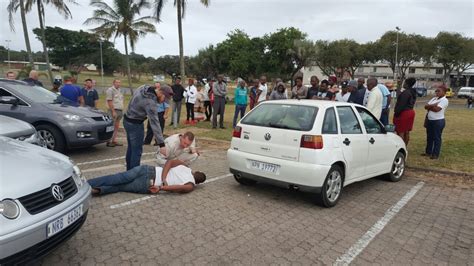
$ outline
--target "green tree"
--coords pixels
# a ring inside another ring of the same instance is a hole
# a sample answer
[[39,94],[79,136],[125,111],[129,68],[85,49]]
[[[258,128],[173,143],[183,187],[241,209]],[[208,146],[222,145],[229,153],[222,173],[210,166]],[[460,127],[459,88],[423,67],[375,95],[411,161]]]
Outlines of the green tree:
[[473,62],[473,47],[472,40],[465,37],[458,33],[441,32],[434,38],[434,47],[435,51],[433,57],[435,62],[439,63],[443,66],[444,74],[444,78],[445,82],[449,82],[449,77],[452,72],[456,70],[459,77],[467,69],[472,66]]
[[[36,5],[41,33],[41,37],[40,40],[42,43],[44,56],[48,70],[48,74],[51,82],[52,82],[53,76],[51,70],[51,66],[48,53],[47,46],[47,40],[45,36],[45,15],[44,8],[45,4],[50,4],[57,9],[58,13],[60,13],[65,19],[72,18],[72,15],[67,5],[64,0],[25,0],[25,12],[30,12],[34,4]],[[75,0],[67,0],[68,3],[76,4]]]
[[25,45],[27,50],[29,63],[33,66],[34,64],[33,54],[31,50],[31,47],[29,37],[27,24],[26,19],[26,12],[25,7],[24,0],[10,0],[10,2],[8,6],[7,5],[7,10],[9,14],[9,18],[10,28],[13,32],[15,31],[13,14],[18,11],[19,8],[20,10],[21,19],[22,23],[23,33],[25,41]]
[[128,84],[131,91],[133,92],[131,83],[130,60],[128,50],[128,44],[129,42],[133,52],[134,49],[139,37],[143,37],[148,33],[155,33],[156,29],[154,25],[150,23],[153,21],[153,17],[147,16],[137,18],[144,9],[150,8],[150,3],[145,0],[113,0],[113,7],[112,7],[102,0],[92,0],[90,5],[96,8],[93,13],[92,17],[87,19],[84,23],[85,25],[98,24],[101,25],[91,30],[102,37],[109,39],[113,36],[115,38],[122,36],[124,37],[125,53],[127,70]]
[[[186,0],[174,0],[174,5],[177,9],[178,32],[179,42],[180,69],[180,74],[184,79],[185,75],[185,68],[184,47],[183,42],[182,23],[182,19],[184,19],[185,15],[186,8],[187,2]],[[155,0],[155,12],[156,20],[160,23],[160,18],[163,7],[166,0]],[[199,0],[204,6],[208,7],[210,0]]]

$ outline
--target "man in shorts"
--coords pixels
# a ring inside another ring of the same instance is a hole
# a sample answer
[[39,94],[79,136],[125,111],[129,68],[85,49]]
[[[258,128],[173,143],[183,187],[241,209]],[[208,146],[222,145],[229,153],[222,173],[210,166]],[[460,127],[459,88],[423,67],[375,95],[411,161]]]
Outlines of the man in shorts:
[[106,143],[108,147],[123,146],[123,144],[115,142],[116,140],[120,124],[123,117],[123,105],[124,107],[123,99],[123,95],[120,90],[121,81],[116,78],[113,82],[113,86],[107,89],[106,94],[106,101],[109,115],[111,116],[114,122],[114,132],[110,141]]
[[182,161],[185,165],[189,166],[193,162],[199,157],[199,154],[196,147],[195,137],[192,132],[188,131],[183,134],[176,134],[172,135],[165,139],[166,156],[159,151],[158,150],[157,157],[157,164],[160,166],[164,166],[168,160],[178,160]]

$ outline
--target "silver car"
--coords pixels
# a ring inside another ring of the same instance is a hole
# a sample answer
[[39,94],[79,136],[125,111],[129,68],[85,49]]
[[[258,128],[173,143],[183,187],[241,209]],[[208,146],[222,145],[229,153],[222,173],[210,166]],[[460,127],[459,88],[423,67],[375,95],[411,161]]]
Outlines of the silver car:
[[20,120],[1,115],[0,116],[0,136],[8,137],[40,146],[46,147],[46,144],[40,135],[39,135],[34,127],[28,123]]
[[67,157],[59,153],[31,144],[5,137],[0,136],[0,264],[24,264],[38,259],[47,254],[60,244],[76,233],[85,221],[88,213],[91,188],[85,180],[80,171]]

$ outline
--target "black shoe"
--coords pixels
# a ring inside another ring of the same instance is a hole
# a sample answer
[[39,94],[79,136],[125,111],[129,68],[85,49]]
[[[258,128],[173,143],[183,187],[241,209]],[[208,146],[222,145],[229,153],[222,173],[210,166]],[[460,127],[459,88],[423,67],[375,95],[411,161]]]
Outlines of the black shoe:
[[221,126],[220,129],[227,129],[225,127]]
[[433,160],[438,160],[439,156],[434,156],[434,155],[429,158]]

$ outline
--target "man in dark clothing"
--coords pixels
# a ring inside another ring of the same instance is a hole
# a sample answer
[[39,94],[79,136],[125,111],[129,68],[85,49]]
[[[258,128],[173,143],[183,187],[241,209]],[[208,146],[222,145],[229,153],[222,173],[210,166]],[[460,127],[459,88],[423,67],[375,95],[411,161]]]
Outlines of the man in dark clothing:
[[351,97],[349,98],[349,102],[352,102],[364,106],[366,102],[368,97],[368,93],[367,89],[364,85],[365,81],[364,78],[360,78],[356,81],[358,82],[352,81],[350,81],[348,87],[350,84],[355,85],[356,85],[356,89],[351,93]]
[[224,122],[225,102],[225,98],[227,94],[227,87],[225,82],[223,82],[223,75],[218,75],[218,82],[214,84],[213,88],[214,98],[215,96],[213,108],[214,111],[212,119],[212,127],[213,129],[217,128],[217,116],[219,113],[219,125],[221,129],[224,129]]
[[317,76],[312,76],[310,80],[311,87],[308,90],[307,95],[307,99],[312,99],[317,97],[318,96],[319,88],[319,80]]
[[81,89],[81,92],[84,98],[84,102],[86,106],[91,106],[89,107],[95,108],[97,107],[97,103],[99,99],[99,97],[98,93],[92,86],[92,80],[90,79],[86,79],[84,88]]
[[166,150],[162,130],[159,123],[157,104],[157,94],[155,86],[144,85],[137,89],[134,93],[125,114],[123,123],[127,136],[127,146],[126,161],[127,171],[139,165],[142,153],[144,141],[144,121],[147,117],[155,137],[156,141],[160,147],[160,152],[166,156]]
[[31,70],[29,74],[29,78],[24,79],[23,81],[24,81],[31,85],[35,85],[38,86],[43,87],[43,85],[39,80],[39,76],[37,71],[35,70]]
[[317,97],[314,99],[325,100],[333,100],[335,96],[332,92],[328,90],[329,82],[328,80],[323,80],[322,82],[321,80],[320,88]]
[[170,125],[172,125],[176,129],[179,123],[180,119],[181,107],[183,98],[184,88],[181,84],[181,78],[177,77],[175,81],[175,84],[171,86],[171,88],[173,92],[173,98],[171,102],[171,109],[172,115],[171,113],[172,120]]
[[357,81],[353,80],[350,80],[347,85],[348,92],[351,93],[348,100],[349,103],[357,103],[358,95],[357,87],[358,85]]
[[357,90],[366,89],[365,85],[364,87],[365,81],[365,79],[363,78],[358,78],[357,82],[358,86],[357,85]]

